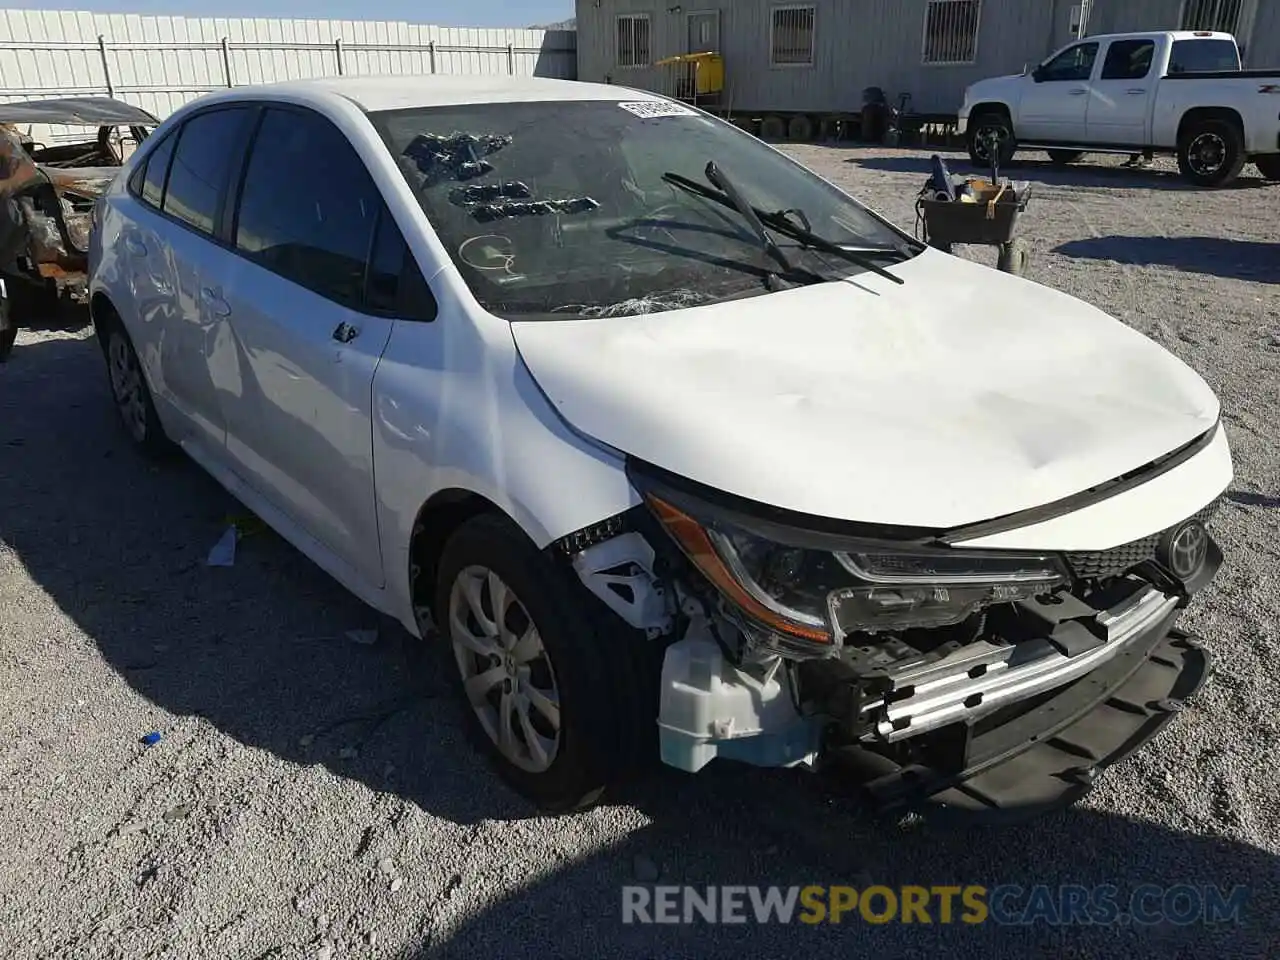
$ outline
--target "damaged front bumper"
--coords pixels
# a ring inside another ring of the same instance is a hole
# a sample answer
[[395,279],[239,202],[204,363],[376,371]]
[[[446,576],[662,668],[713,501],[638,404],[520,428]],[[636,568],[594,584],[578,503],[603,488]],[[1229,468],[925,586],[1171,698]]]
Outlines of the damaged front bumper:
[[943,655],[895,663],[870,679],[833,660],[788,665],[777,660],[763,673],[729,664],[712,638],[692,632],[667,650],[659,722],[662,759],[669,765],[695,772],[716,756],[764,766],[834,766],[854,773],[877,808],[890,809],[927,801],[974,810],[1027,812],[1072,802],[1087,790],[1096,771],[1124,757],[1156,733],[1204,681],[1208,658],[1197,642],[1173,628],[1182,599],[1131,576],[1111,591],[1109,606],[1081,615],[1081,602],[1069,596],[1056,620],[1047,619],[1044,635],[1006,644],[978,641]]

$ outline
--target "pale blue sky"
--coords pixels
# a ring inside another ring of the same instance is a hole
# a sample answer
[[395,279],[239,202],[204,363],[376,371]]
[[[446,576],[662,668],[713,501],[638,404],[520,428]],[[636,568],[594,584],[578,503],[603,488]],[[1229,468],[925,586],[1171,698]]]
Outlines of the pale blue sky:
[[67,0],[60,2],[45,0],[6,0],[0,5],[7,8],[77,10],[105,13],[235,17],[240,16],[334,19],[396,20],[451,26],[520,27],[564,20],[574,16],[574,0],[428,0],[421,2],[406,0],[323,0],[308,2],[297,0]]

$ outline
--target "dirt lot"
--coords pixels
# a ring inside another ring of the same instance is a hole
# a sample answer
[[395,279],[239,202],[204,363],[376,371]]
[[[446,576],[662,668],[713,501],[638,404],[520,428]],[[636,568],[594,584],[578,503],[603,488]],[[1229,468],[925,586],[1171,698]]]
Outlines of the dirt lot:
[[[1106,777],[1082,806],[1026,828],[892,831],[863,819],[817,777],[729,768],[691,778],[664,772],[596,811],[565,819],[536,819],[473,758],[435,653],[417,654],[395,642],[362,647],[343,633],[371,625],[371,616],[301,556],[266,532],[244,539],[234,568],[212,570],[203,563],[235,505],[192,465],[150,469],[128,449],[111,413],[97,345],[84,331],[25,331],[0,378],[0,899],[0,953],[7,957],[472,957],[841,955],[1018,957],[1267,956],[1280,935],[1280,391],[1280,187],[1249,178],[1227,192],[1186,191],[1169,170],[1127,171],[1108,161],[1061,171],[1035,161],[1009,173],[1038,184],[1024,228],[1035,249],[1031,278],[1086,298],[1160,341],[1202,373],[1222,397],[1238,473],[1216,527],[1230,565],[1187,617],[1215,654],[1216,671],[1197,702],[1162,737]],[[1253,890],[1242,927],[1072,928],[975,926],[639,927],[620,924],[620,884],[657,874],[673,884],[756,884],[1245,884]],[[928,155],[899,151],[797,147],[795,155],[907,227]],[[994,250],[966,253],[994,264]]]

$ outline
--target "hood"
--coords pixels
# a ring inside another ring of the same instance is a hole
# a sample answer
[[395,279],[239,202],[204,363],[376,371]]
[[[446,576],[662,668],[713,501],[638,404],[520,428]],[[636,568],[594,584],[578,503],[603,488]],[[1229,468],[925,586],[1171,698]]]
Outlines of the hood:
[[1082,301],[1036,283],[931,250],[891,269],[906,282],[899,286],[872,274],[717,305],[624,318],[513,322],[517,348],[538,384],[566,420],[585,435],[694,481],[775,507],[842,520],[943,528],[977,522],[1052,502],[1117,477],[1174,450],[1211,428],[1218,418],[1218,399],[1196,373],[1157,344]]

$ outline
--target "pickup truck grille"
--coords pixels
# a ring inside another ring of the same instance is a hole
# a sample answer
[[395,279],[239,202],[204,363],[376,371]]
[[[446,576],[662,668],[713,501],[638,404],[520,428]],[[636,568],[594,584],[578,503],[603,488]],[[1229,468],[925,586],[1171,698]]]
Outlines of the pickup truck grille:
[[[1103,579],[1123,573],[1142,563],[1154,558],[1160,539],[1171,527],[1135,541],[1102,551],[1082,551],[1065,553],[1065,558],[1074,575],[1080,579]],[[1221,500],[1217,499],[1193,516],[1206,524],[1220,506]]]

